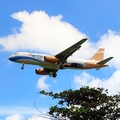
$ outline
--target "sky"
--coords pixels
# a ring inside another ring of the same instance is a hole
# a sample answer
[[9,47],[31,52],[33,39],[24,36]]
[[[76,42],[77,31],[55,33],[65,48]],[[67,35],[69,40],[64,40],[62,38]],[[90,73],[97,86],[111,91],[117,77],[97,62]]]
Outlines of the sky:
[[[0,120],[53,120],[46,115],[50,106],[58,104],[56,100],[53,100],[49,97],[38,94],[40,90],[42,90],[58,92],[69,89],[78,89],[82,86],[98,87],[102,87],[108,90],[108,94],[112,95],[120,93],[120,52],[120,13],[119,15],[120,7],[120,0],[80,0],[33,0],[35,1],[21,0],[18,1],[14,0],[1,0],[0,3],[0,65],[1,69],[0,76]],[[89,38],[76,53],[73,54],[72,58],[90,59],[92,56],[100,47],[105,48],[105,58],[106,58],[111,56],[115,58],[111,60],[108,67],[97,70],[94,69],[90,70],[62,70],[58,71],[56,78],[52,78],[48,76],[35,75],[35,69],[41,66],[25,65],[25,69],[21,71],[21,64],[15,63],[8,60],[8,57],[15,52],[22,51],[42,53],[53,55],[55,55],[67,48],[81,39],[86,37]]]

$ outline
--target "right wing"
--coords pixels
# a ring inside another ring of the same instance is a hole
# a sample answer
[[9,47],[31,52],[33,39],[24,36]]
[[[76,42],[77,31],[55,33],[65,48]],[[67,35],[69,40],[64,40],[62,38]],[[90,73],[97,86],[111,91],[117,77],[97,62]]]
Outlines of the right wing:
[[76,43],[63,51],[56,55],[54,56],[56,57],[61,61],[59,62],[64,63],[68,57],[72,55],[75,51],[77,51],[86,40],[88,40],[88,38],[85,38],[81,40]]

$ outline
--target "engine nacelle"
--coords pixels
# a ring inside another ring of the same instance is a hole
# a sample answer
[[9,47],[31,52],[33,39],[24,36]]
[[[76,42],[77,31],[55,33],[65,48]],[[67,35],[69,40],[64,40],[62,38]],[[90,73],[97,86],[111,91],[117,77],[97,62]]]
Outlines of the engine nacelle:
[[44,60],[47,62],[55,63],[59,62],[59,59],[53,56],[44,56]]
[[36,74],[43,75],[48,75],[49,73],[49,72],[43,69],[36,69],[35,72]]

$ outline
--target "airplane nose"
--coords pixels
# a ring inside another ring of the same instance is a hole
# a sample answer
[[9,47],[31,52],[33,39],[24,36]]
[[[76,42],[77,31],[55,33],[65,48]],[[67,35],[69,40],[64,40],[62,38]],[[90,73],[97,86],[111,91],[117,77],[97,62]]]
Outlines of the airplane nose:
[[10,61],[14,61],[14,57],[13,56],[9,56],[9,58],[8,58]]

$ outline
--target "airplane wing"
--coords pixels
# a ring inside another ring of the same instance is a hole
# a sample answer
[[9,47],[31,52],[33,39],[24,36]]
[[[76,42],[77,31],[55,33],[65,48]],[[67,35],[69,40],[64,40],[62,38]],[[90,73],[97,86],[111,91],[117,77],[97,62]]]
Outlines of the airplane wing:
[[88,38],[85,38],[81,40],[76,43],[65,50],[54,56],[56,57],[61,60],[59,61],[62,63],[64,63],[68,57],[72,55],[75,51],[77,51],[86,40],[88,40]]
[[59,60],[59,64],[46,64],[44,67],[43,72],[47,72],[49,75],[54,77],[54,79],[57,75],[56,72],[60,69],[61,65],[65,62],[67,58],[80,48],[83,43],[87,40],[89,39],[87,38],[85,38],[81,40],[76,43],[65,50],[54,56],[57,57]]

